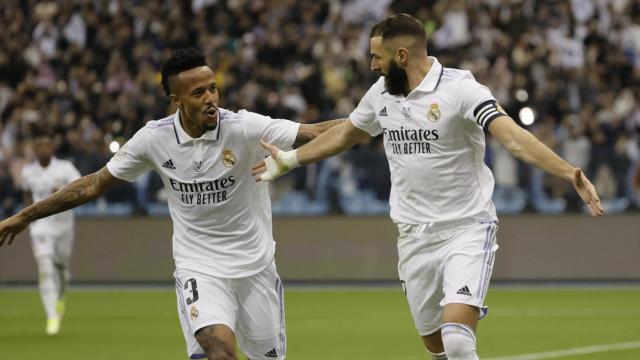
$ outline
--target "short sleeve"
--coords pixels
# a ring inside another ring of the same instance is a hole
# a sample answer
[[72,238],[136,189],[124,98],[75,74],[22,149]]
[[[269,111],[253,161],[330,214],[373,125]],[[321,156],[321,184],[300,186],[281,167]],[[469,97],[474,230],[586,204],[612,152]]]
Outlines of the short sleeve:
[[245,135],[249,143],[258,147],[261,139],[282,149],[290,149],[293,145],[297,136],[300,124],[287,119],[277,119],[244,110],[241,110],[242,116],[242,127]]
[[147,171],[153,169],[147,153],[147,128],[142,128],[126,143],[118,150],[107,164],[107,168],[113,176],[121,180],[132,181],[137,177]]
[[382,89],[376,84],[370,87],[370,88],[360,101],[358,105],[349,116],[350,121],[352,122],[354,126],[368,133],[372,136],[378,136],[382,131],[382,127],[376,118],[376,114],[374,105],[375,97],[379,96]]
[[490,123],[495,119],[501,116],[507,115],[503,108],[499,104],[487,87],[477,82],[470,72],[465,71],[463,76],[458,85],[459,87],[456,93],[459,100],[459,108],[460,112],[464,118],[477,124],[487,130]]

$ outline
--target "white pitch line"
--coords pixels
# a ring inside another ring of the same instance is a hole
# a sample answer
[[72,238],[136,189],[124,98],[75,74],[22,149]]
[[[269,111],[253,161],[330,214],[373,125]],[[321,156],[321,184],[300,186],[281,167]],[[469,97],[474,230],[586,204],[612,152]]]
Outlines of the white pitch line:
[[532,353],[513,356],[508,356],[487,358],[483,360],[535,360],[556,358],[560,357],[595,353],[609,351],[632,349],[640,348],[640,341],[634,341],[636,342],[619,343],[598,345],[554,351],[536,353]]

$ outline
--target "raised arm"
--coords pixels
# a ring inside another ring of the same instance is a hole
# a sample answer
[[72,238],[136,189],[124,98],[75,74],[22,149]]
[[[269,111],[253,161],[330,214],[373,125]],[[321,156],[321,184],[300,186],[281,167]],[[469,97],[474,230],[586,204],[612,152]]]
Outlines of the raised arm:
[[371,135],[366,132],[361,130],[356,127],[349,121],[344,121],[338,125],[332,127],[310,142],[295,150],[289,151],[283,151],[276,147],[263,141],[263,146],[271,152],[271,156],[253,166],[252,173],[258,181],[271,181],[298,166],[318,161],[333,156],[346,150],[361,142]]
[[577,192],[589,208],[592,216],[597,217],[603,215],[604,212],[597,194],[593,185],[580,169],[569,164],[541,142],[532,134],[519,126],[509,116],[500,116],[492,121],[489,126],[489,130],[500,142],[512,154],[519,159],[537,167],[553,175],[572,182]]
[[9,246],[12,242],[14,237],[28,226],[33,221],[68,210],[92,200],[98,197],[115,185],[125,181],[116,178],[104,167],[96,172],[80,178],[64,187],[45,199],[29,206],[24,209],[17,214],[1,222],[0,223],[0,246],[3,246],[7,239]]

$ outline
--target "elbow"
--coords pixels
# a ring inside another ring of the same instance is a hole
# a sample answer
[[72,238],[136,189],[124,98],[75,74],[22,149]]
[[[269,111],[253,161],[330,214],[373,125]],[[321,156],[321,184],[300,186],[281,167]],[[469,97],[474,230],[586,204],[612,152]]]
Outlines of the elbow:
[[512,141],[507,144],[506,145],[507,150],[518,159],[522,159],[524,155],[524,148],[519,142],[515,141]]
[[105,185],[101,185],[99,181],[99,173],[94,173],[89,175],[84,179],[75,180],[79,182],[84,182],[85,186],[84,196],[82,196],[82,203],[94,200],[101,196],[107,189]]

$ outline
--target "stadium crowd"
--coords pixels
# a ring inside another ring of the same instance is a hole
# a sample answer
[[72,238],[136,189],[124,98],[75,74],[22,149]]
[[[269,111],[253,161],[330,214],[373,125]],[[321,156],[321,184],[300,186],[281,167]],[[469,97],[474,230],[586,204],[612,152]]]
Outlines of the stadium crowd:
[[[530,0],[427,1],[391,0],[314,1],[278,0],[203,0],[181,1],[157,0],[61,0],[55,1],[5,0],[0,3],[1,32],[0,53],[0,216],[12,213],[20,206],[21,168],[33,159],[29,137],[35,126],[53,131],[59,157],[71,159],[83,175],[101,168],[112,155],[114,141],[121,145],[149,120],[160,118],[173,111],[159,84],[160,63],[174,47],[195,46],[204,51],[215,70],[223,108],[244,109],[305,123],[347,116],[377,76],[369,70],[369,31],[371,24],[392,12],[409,12],[422,20],[429,35],[428,52],[446,66],[470,69],[480,82],[487,85],[508,113],[573,164],[582,167],[591,178],[610,212],[639,208],[640,202],[630,187],[631,172],[640,161],[640,2],[631,0],[536,1]],[[385,212],[389,186],[388,167],[379,137],[340,157],[294,171],[285,181],[274,183],[274,212],[343,213]],[[489,138],[486,159],[496,175],[496,203],[500,211],[515,213],[528,209],[549,214],[580,209],[570,185],[538,173],[516,161]],[[134,212],[146,213],[152,204],[162,203],[161,180],[152,174],[134,184],[109,193],[101,204],[127,203]]]

